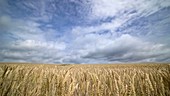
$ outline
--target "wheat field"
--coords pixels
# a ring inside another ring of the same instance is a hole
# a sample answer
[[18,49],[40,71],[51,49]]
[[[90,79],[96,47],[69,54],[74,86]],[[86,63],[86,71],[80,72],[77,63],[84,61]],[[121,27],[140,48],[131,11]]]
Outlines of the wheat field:
[[66,64],[61,65],[57,64],[21,64],[13,63],[15,64],[0,63],[0,96],[170,96],[170,64],[98,64],[94,65],[90,64],[86,65]]

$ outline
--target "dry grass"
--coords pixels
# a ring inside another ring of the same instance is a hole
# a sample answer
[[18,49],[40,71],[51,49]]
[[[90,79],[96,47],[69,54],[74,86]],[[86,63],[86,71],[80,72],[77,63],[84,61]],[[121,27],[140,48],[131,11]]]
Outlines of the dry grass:
[[0,96],[170,96],[170,64],[143,64],[113,65],[71,65],[67,64],[63,65],[55,65],[33,64],[5,64],[1,63],[0,66]]

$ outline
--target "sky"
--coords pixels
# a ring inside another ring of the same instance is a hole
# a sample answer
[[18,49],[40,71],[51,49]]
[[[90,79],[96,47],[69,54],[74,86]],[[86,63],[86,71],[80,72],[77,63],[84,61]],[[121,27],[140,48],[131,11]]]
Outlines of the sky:
[[76,64],[117,63],[159,62],[170,62],[170,0],[0,0],[0,62],[20,62],[43,63],[63,63]]

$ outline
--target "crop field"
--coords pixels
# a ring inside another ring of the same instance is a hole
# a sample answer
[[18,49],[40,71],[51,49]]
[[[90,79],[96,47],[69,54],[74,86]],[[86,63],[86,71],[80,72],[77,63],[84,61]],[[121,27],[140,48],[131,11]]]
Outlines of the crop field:
[[170,64],[94,64],[96,65],[90,64],[83,64],[85,65],[77,64],[25,64],[9,63],[11,64],[4,63],[0,63],[0,96],[170,96]]

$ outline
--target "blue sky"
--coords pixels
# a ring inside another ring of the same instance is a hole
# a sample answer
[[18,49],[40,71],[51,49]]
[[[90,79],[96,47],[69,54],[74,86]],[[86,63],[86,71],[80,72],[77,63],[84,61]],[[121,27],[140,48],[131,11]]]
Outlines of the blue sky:
[[170,1],[168,0],[0,0],[0,62],[21,62],[44,63],[115,63],[149,62],[170,62]]

